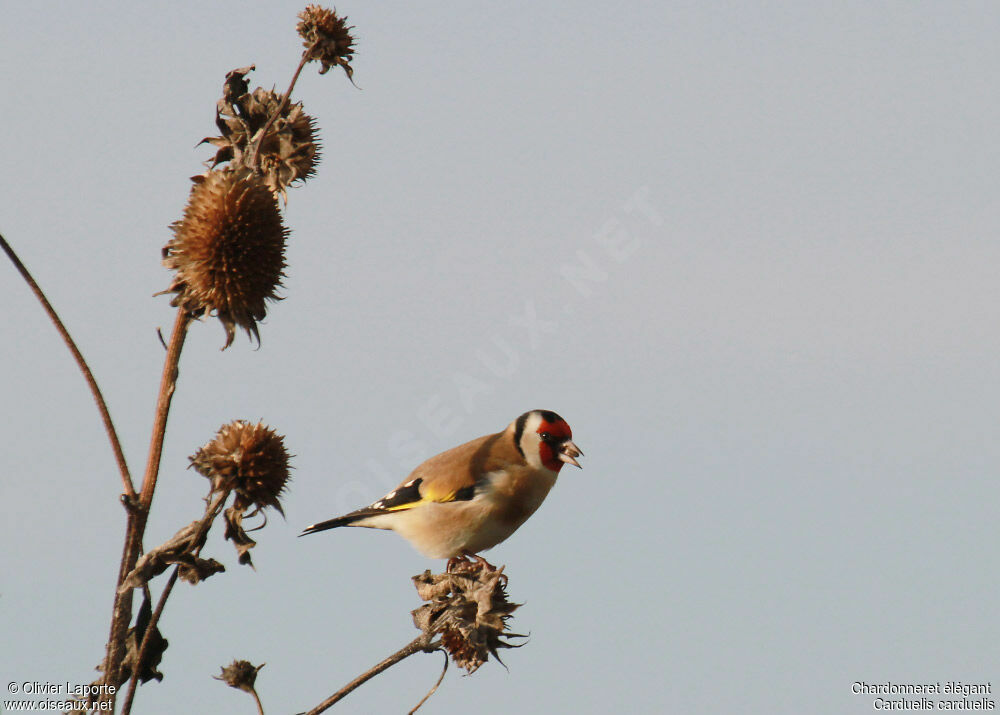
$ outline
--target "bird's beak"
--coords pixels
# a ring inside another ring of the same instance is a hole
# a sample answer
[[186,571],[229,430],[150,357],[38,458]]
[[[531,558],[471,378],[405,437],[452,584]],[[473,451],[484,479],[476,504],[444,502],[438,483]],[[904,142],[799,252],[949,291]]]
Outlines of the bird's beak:
[[582,468],[576,458],[576,457],[583,456],[583,452],[571,441],[567,441],[562,444],[558,455],[558,459],[565,463],[574,465],[579,468]]

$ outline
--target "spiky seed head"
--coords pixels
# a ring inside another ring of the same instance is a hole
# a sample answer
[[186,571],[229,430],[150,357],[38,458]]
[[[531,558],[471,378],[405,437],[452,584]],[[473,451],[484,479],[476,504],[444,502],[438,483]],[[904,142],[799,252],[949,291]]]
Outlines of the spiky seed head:
[[503,638],[523,637],[507,631],[507,623],[518,606],[508,600],[506,590],[507,577],[500,570],[494,569],[484,562],[459,561],[453,568],[442,574],[432,574],[429,570],[413,578],[418,595],[428,603],[412,612],[416,626],[430,635],[440,634],[443,646],[457,665],[472,673],[488,660],[490,654],[497,658],[497,649],[515,647]]
[[224,682],[231,687],[242,690],[249,693],[254,691],[255,681],[258,673],[266,664],[255,666],[247,660],[234,660],[229,666],[221,667],[221,672],[219,676],[213,676],[213,678]]
[[233,490],[237,496],[234,506],[241,511],[252,505],[261,508],[269,506],[283,513],[279,500],[289,480],[289,456],[284,446],[283,437],[261,422],[254,424],[247,421],[237,420],[221,427],[214,439],[205,445],[189,458],[192,467],[212,482],[213,492]]
[[[302,102],[281,104],[282,96],[273,91],[258,87],[249,93],[244,75],[252,70],[251,66],[234,70],[227,74],[222,98],[218,101],[216,123],[222,135],[217,137],[207,137],[202,141],[218,148],[215,156],[207,163],[213,168],[227,161],[232,169],[244,168],[258,171],[271,190],[286,199],[286,190],[294,181],[302,182],[313,176],[320,159],[320,147],[315,120],[304,112]],[[267,129],[266,136],[259,135],[276,111],[277,116]],[[261,147],[257,153],[256,167],[250,165],[258,141]]]
[[233,343],[236,325],[245,329],[249,337],[259,342],[257,323],[267,315],[266,301],[280,300],[276,292],[284,275],[284,257],[287,234],[275,196],[260,178],[245,170],[237,171],[212,171],[195,179],[183,217],[171,226],[174,235],[163,249],[164,266],[177,271],[167,292],[176,293],[171,303],[196,316],[211,315],[218,317],[225,329],[227,338],[224,349]]
[[301,19],[296,28],[298,33],[302,38],[308,60],[321,62],[322,66],[319,73],[324,74],[333,66],[341,66],[350,79],[353,75],[353,69],[350,64],[353,59],[355,38],[349,33],[355,27],[347,25],[347,18],[338,16],[335,9],[331,10],[317,5],[309,5],[297,16]]

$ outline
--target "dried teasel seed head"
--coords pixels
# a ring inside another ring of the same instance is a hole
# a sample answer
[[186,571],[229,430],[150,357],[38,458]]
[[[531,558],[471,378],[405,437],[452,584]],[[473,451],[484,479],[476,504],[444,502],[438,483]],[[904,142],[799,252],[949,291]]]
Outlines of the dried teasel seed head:
[[275,196],[261,180],[247,170],[237,171],[213,171],[196,178],[182,219],[171,226],[174,235],[163,249],[164,266],[177,271],[167,292],[176,293],[171,303],[196,316],[214,315],[223,323],[227,338],[223,349],[232,344],[237,324],[259,343],[257,323],[267,315],[266,300],[280,300],[276,293],[284,273],[284,256],[287,234]]
[[333,66],[340,65],[350,80],[353,75],[353,69],[350,64],[353,59],[355,39],[349,31],[355,28],[347,25],[347,18],[338,16],[335,10],[330,10],[317,5],[309,5],[297,16],[301,19],[296,28],[299,35],[303,38],[307,59],[318,61],[322,64],[321,74],[325,73]]
[[[251,66],[234,70],[227,74],[222,98],[217,103],[216,124],[222,135],[218,137],[208,137],[202,140],[218,148],[216,154],[207,164],[212,168],[228,161],[231,168],[257,169],[271,190],[286,199],[285,189],[295,181],[304,181],[313,176],[320,157],[320,148],[314,119],[305,113],[301,103],[288,103],[282,106],[282,96],[273,91],[258,87],[248,94],[245,75],[252,70]],[[248,165],[254,160],[254,151],[259,143],[255,166]],[[269,119],[277,113],[275,120],[268,125]],[[266,126],[266,134],[260,135]]]
[[255,666],[247,660],[234,660],[229,666],[221,667],[221,672],[219,676],[213,676],[213,678],[224,682],[231,687],[242,690],[246,692],[253,692],[256,678],[258,673],[266,664]]
[[190,457],[190,466],[212,481],[213,492],[233,490],[236,494],[236,507],[241,510],[253,505],[259,508],[270,506],[283,513],[279,500],[289,480],[289,456],[285,448],[282,437],[269,427],[260,422],[255,425],[247,421],[237,420],[221,427],[214,439],[205,445],[194,455]]
[[523,637],[507,631],[507,623],[518,606],[508,600],[506,590],[507,576],[484,561],[460,561],[444,574],[431,574],[429,570],[413,578],[418,595],[428,603],[412,612],[415,625],[429,635],[440,634],[442,645],[456,664],[471,673],[477,669],[492,655],[499,660],[497,653],[498,648],[518,647],[507,642],[503,638]]

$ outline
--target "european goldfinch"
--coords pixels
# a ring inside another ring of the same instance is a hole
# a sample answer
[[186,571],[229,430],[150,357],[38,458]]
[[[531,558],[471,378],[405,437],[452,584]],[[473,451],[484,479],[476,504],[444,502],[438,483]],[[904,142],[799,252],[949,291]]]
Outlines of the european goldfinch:
[[448,450],[423,462],[396,488],[370,505],[339,517],[311,525],[304,530],[302,536],[342,526],[353,526],[393,530],[405,538],[419,551],[428,557],[454,559],[479,553],[504,541],[536,511],[555,483],[560,469],[566,463],[580,467],[577,459],[583,452],[573,443],[570,426],[555,412],[534,409],[520,416],[499,433],[484,436]]

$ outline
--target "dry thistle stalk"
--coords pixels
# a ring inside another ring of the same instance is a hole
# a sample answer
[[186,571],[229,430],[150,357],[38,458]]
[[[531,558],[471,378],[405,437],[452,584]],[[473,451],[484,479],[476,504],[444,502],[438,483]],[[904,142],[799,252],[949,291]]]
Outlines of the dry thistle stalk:
[[208,137],[202,140],[219,148],[214,157],[208,164],[212,169],[223,162],[230,162],[230,168],[255,169],[250,165],[256,146],[259,173],[273,193],[287,199],[285,189],[294,181],[304,181],[313,175],[320,156],[315,120],[304,112],[301,103],[284,102],[284,98],[273,90],[257,87],[249,94],[245,75],[255,68],[250,66],[231,71],[226,77],[223,96],[217,103],[216,124],[222,135],[218,137]]
[[506,642],[504,638],[525,637],[506,630],[508,620],[519,605],[508,601],[506,590],[507,578],[500,569],[495,569],[483,560],[471,561],[462,560],[444,574],[432,574],[429,570],[412,579],[421,599],[429,602],[412,612],[415,625],[427,635],[440,634],[443,648],[447,650],[456,664],[471,673],[478,669],[492,655],[499,661],[497,649],[519,647]]
[[183,218],[171,225],[174,235],[163,249],[164,266],[177,271],[167,292],[177,293],[170,303],[195,316],[214,315],[223,323],[227,337],[223,350],[233,343],[236,325],[245,329],[249,337],[259,341],[257,322],[267,316],[266,300],[279,300],[275,289],[280,288],[285,266],[284,257],[287,234],[275,196],[259,177],[246,170],[232,171],[212,171],[195,178]]
[[190,457],[190,466],[212,482],[212,493],[236,493],[233,506],[225,510],[226,529],[225,538],[233,541],[239,554],[240,563],[253,565],[248,551],[257,543],[247,535],[242,525],[243,519],[261,512],[265,507],[272,507],[284,515],[279,499],[286,487],[290,476],[289,458],[282,437],[261,422],[254,424],[240,419],[221,427],[215,438]]
[[319,61],[322,65],[319,74],[324,74],[333,66],[341,66],[353,83],[353,69],[350,64],[353,59],[355,38],[349,33],[355,27],[347,25],[347,18],[338,16],[335,9],[330,10],[317,5],[309,5],[297,16],[301,19],[297,26],[297,32],[303,39],[303,43],[306,48],[304,56],[307,61]]
[[[267,301],[280,299],[276,292],[284,276],[286,231],[276,199],[290,184],[313,176],[319,157],[315,121],[289,99],[305,63],[320,61],[322,74],[337,64],[351,79],[355,41],[345,20],[332,11],[311,4],[300,14],[297,29],[306,47],[284,95],[258,88],[251,93],[245,77],[254,67],[235,69],[226,76],[223,95],[216,107],[216,123],[222,136],[204,139],[218,148],[208,172],[195,178],[182,219],[171,225],[173,236],[163,249],[163,265],[176,272],[166,292],[174,293],[170,304],[179,308],[165,361],[147,462],[140,493],[135,488],[108,410],[89,367],[45,295],[1,235],[0,244],[44,306],[84,373],[101,413],[121,472],[128,523],[105,656],[99,669],[105,674],[91,685],[104,688],[100,702],[115,710],[117,688],[132,679],[121,712],[129,715],[138,683],[164,677],[156,670],[167,644],[156,625],[178,578],[197,583],[225,569],[218,561],[199,557],[208,531],[232,491],[235,495],[233,506],[225,511],[226,537],[235,541],[241,563],[250,563],[249,549],[256,545],[242,527],[242,520],[269,507],[282,511],[279,499],[289,479],[288,456],[281,437],[260,423],[235,422],[222,428],[216,438],[191,457],[191,463],[213,483],[203,518],[180,529],[166,542],[140,557],[151,504],[159,476],[163,442],[189,320],[207,315],[220,318],[226,332],[225,350],[233,342],[237,325],[259,342],[258,322],[267,315]],[[155,612],[151,609],[149,581],[172,565],[176,567],[162,590]],[[130,628],[134,588],[143,589],[144,599],[134,627]],[[258,668],[242,660],[231,665],[247,675],[251,693]],[[99,702],[88,694],[85,706]]]

